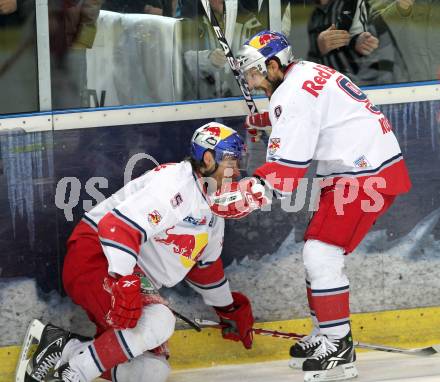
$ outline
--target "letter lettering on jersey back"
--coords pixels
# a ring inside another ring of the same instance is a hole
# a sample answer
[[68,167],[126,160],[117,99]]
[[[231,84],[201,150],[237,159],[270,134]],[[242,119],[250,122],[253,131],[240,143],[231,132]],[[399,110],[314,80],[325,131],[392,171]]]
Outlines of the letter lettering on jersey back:
[[316,65],[312,68],[316,70],[318,75],[313,78],[313,80],[307,80],[302,84],[302,89],[307,91],[315,97],[319,97],[319,93],[327,82],[336,71],[325,66],[321,65]]
[[315,67],[315,68],[320,69],[322,69],[332,74],[336,73],[336,70],[324,65],[318,64]]
[[314,79],[315,82],[321,85],[324,85],[326,82],[325,78],[323,78],[319,76],[315,76]]
[[[330,78],[332,74],[329,73],[323,70],[318,70],[318,72],[319,76],[320,76],[325,79],[329,79]],[[316,67],[313,69],[317,69]]]
[[388,119],[385,117],[383,117],[379,119],[379,122],[381,126],[382,132],[383,134],[390,133],[388,132],[392,131],[392,126]]
[[302,88],[303,89],[307,91],[315,97],[318,97],[319,95],[318,91],[322,90],[324,86],[315,84],[313,81],[309,80],[308,80],[303,83]]

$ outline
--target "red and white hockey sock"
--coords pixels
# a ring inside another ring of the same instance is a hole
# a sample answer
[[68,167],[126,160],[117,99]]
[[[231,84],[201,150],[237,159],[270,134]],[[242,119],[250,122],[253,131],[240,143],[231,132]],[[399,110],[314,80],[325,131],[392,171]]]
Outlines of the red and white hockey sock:
[[307,277],[310,282],[308,285],[308,292],[309,304],[314,312],[319,325],[320,333],[337,338],[342,338],[350,331],[349,320],[349,283],[348,279],[343,271],[344,267],[344,251],[342,248],[316,240],[308,240],[305,245],[303,251],[303,258],[306,271]]
[[79,374],[81,378],[87,381],[91,381],[115,366],[137,357],[146,351],[157,347],[168,340],[174,331],[175,318],[172,312],[165,305],[159,304],[152,304],[144,307],[144,311],[135,328],[122,330],[110,329],[103,333],[83,350],[68,360],[70,367]]
[[319,324],[320,333],[331,337],[340,338],[344,337],[350,331],[349,320],[350,313],[349,310],[349,285],[347,285],[335,288],[323,289],[312,289],[311,291],[317,320]]
[[127,348],[126,342],[122,333],[120,330],[109,329],[101,335],[81,351],[69,359],[69,364],[72,370],[76,371],[84,381],[91,381],[98,377],[106,371],[118,364],[126,362],[129,359],[133,358],[129,348]]
[[313,327],[311,332],[310,335],[315,336],[319,334],[320,332],[319,325],[313,305],[312,293],[310,285],[310,281],[306,279],[307,298],[309,306],[312,323]]

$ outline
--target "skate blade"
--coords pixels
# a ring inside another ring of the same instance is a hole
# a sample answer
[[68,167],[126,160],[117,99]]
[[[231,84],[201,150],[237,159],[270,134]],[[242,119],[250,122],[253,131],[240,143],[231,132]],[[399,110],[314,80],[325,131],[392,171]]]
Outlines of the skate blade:
[[32,356],[30,353],[30,350],[33,344],[38,344],[36,343],[40,341],[45,325],[35,318],[30,324],[27,330],[25,337],[19,357],[15,374],[15,382],[24,382],[25,378],[26,369],[29,362]]
[[302,369],[302,366],[304,362],[307,358],[300,358],[292,357],[288,362],[288,366],[293,369]]
[[356,367],[354,363],[348,363],[336,367],[332,369],[319,371],[309,371],[305,372],[304,378],[304,382],[313,382],[334,381],[345,380],[354,378],[358,376],[358,372]]

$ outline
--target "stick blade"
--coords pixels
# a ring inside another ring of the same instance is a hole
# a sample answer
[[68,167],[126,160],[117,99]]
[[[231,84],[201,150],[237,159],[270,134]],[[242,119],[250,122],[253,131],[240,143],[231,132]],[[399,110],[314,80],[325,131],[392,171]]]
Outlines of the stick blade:
[[210,320],[203,319],[197,318],[195,318],[194,321],[201,327],[218,327],[222,326],[218,322]]
[[431,356],[440,353],[440,344],[421,348],[407,349],[393,347],[381,345],[373,345],[355,341],[354,344],[356,347],[360,348],[373,350],[387,352],[404,354],[424,357],[427,356]]
[[15,382],[24,382],[26,368],[31,357],[29,353],[31,347],[35,342],[40,340],[43,331],[45,327],[45,325],[35,318],[28,327],[20,353],[15,374]]
[[414,355],[425,356],[429,356],[434,355],[440,353],[440,344],[436,345],[418,349],[414,349],[416,354]]

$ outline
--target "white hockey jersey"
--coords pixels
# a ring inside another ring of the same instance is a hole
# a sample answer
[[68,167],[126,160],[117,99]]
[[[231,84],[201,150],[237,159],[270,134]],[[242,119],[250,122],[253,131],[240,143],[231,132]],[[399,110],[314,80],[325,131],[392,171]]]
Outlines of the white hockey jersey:
[[[137,264],[158,289],[163,286],[172,287],[186,277],[197,262],[201,268],[218,262],[222,250],[224,230],[224,220],[212,213],[189,162],[184,161],[179,163],[161,165],[129,183],[117,192],[85,214],[83,221],[96,231],[108,262],[108,270],[110,274],[126,275],[131,273]],[[206,303],[222,306],[232,302],[229,285],[224,275],[222,264],[216,266],[217,271],[201,279],[209,284],[209,288],[202,285],[192,285],[197,290],[204,289],[216,289],[216,294],[202,293]]]
[[[345,76],[333,69],[313,62],[301,61],[291,65],[287,70],[284,80],[271,97],[269,113],[272,125],[272,132],[269,139],[267,153],[267,163],[256,170],[256,174],[266,179],[274,188],[282,193],[291,193],[297,184],[293,185],[292,178],[301,178],[313,159],[318,161],[317,176],[323,178],[356,177],[361,185],[370,176],[385,178],[386,185],[380,192],[396,195],[409,190],[410,182],[399,145],[389,122],[376,106],[371,103],[363,92]],[[271,181],[269,174],[275,177],[275,181]]]

